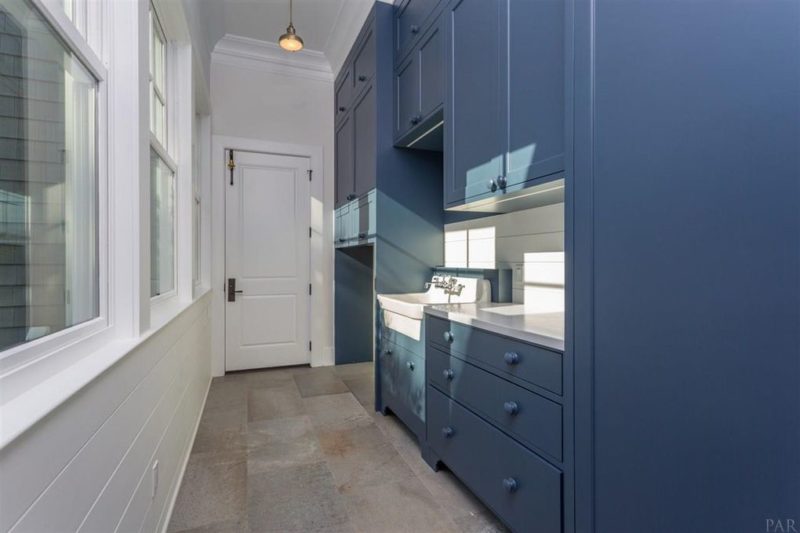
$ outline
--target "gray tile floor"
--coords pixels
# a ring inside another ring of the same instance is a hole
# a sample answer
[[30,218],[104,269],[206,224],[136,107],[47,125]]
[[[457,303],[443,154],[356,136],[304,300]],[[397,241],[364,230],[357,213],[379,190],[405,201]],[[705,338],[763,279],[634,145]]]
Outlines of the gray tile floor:
[[312,369],[301,367],[234,374],[213,380],[169,528],[172,532],[362,532],[377,533],[412,532],[495,532],[504,531],[492,516],[448,471],[433,472],[422,460],[412,435],[393,417],[374,413],[373,366],[369,363]]

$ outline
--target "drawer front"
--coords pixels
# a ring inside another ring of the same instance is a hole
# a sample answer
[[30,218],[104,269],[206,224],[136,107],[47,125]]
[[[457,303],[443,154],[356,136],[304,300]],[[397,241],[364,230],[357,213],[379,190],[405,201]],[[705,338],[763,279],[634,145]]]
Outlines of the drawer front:
[[398,59],[402,58],[408,52],[415,41],[420,37],[426,21],[440,2],[440,0],[409,0],[401,5],[395,15],[395,29],[396,57]]
[[[424,360],[408,351],[382,339],[381,360],[381,384],[385,402],[402,417],[405,410],[421,421],[425,421],[425,371]],[[396,405],[400,403],[400,409]]]
[[428,444],[447,466],[488,506],[515,531],[560,532],[562,528],[562,476],[561,472],[477,416],[450,399],[434,388],[428,386],[428,411],[427,434]]
[[426,373],[428,381],[446,393],[451,397],[491,421],[526,445],[541,451],[558,461],[562,461],[562,409],[560,405],[459,359],[448,355],[434,348],[428,348],[426,355]]
[[562,394],[562,357],[560,353],[461,324],[430,316],[426,316],[428,342],[439,347],[448,354],[454,354],[483,365],[502,376],[512,376],[531,384],[539,386],[557,394]]

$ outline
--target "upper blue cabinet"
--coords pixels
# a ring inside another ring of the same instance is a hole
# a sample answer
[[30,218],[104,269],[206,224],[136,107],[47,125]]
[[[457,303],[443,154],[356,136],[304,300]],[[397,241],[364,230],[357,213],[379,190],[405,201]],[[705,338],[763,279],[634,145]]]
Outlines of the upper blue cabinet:
[[394,140],[396,146],[438,151],[442,151],[442,120],[444,100],[444,41],[440,15],[443,4],[440,0],[406,0],[396,5],[394,18],[395,54]]
[[564,197],[560,187],[543,188],[542,195],[531,195],[527,189],[563,178],[565,141],[564,124],[565,57],[564,52],[565,6],[563,0],[451,0],[444,12],[443,27],[446,63],[444,121],[445,208],[492,211],[508,210],[512,199],[537,196],[537,202],[558,201]]

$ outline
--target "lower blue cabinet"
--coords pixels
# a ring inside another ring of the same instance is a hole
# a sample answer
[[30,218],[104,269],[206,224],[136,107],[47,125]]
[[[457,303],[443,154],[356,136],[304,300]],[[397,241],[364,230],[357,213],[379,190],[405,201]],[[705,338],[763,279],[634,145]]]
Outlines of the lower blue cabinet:
[[381,387],[382,401],[384,408],[388,408],[419,437],[423,437],[425,430],[425,364],[424,359],[401,347],[384,339],[380,355],[381,375]]
[[430,385],[427,390],[428,417],[427,426],[427,443],[435,455],[458,477],[504,522],[514,531],[553,533],[562,531],[562,472],[554,467],[481,418]]

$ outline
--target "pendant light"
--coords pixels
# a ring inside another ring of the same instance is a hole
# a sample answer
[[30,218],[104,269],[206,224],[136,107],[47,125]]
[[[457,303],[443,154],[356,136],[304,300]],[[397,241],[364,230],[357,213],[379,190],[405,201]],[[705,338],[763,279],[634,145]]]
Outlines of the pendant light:
[[297,52],[303,49],[304,44],[302,38],[298,36],[292,22],[292,0],[289,0],[290,10],[289,24],[285,34],[281,35],[279,42],[279,46],[285,50],[291,52]]

